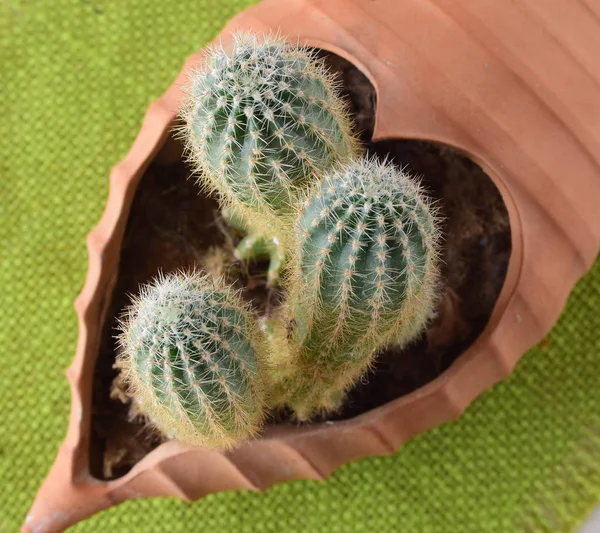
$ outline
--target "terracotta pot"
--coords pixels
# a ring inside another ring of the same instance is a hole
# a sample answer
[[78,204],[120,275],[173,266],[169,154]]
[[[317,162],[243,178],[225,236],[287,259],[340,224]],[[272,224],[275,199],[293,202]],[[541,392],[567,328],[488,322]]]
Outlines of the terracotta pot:
[[22,531],[58,532],[100,510],[129,499],[153,496],[174,496],[190,501],[212,492],[234,489],[263,489],[283,480],[326,477],[341,464],[366,456],[392,454],[410,437],[459,416],[474,397],[509,374],[523,353],[547,334],[560,312],[575,281],[590,268],[600,247],[600,69],[596,53],[600,46],[600,2],[563,0],[545,4],[528,0],[518,3],[453,0],[266,0],[233,19],[219,36],[226,41],[235,29],[274,30],[342,56],[358,66],[376,87],[378,102],[374,139],[417,138],[446,143],[469,155],[494,180],[506,203],[511,223],[512,251],[505,283],[488,324],[478,339],[443,375],[417,391],[348,421],[304,427],[280,427],[226,455],[170,442],[160,445],[123,477],[109,482],[93,478],[89,471],[92,375],[108,298],[116,280],[121,241],[134,193],[145,168],[162,148],[177,111],[186,74],[201,57],[192,55],[170,89],[149,108],[141,131],[126,158],[112,170],[107,207],[100,222],[88,237],[89,267],[86,283],[75,304],[79,319],[79,338],[75,360],[67,372],[72,392],[71,416],[67,436],[27,518]]

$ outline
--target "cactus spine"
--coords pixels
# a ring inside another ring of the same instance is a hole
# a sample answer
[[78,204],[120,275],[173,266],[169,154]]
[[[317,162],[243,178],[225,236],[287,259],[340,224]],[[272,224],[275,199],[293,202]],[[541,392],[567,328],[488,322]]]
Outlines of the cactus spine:
[[251,34],[236,34],[230,51],[218,46],[209,52],[204,65],[192,76],[190,99],[183,112],[188,149],[191,160],[200,172],[203,185],[210,191],[218,193],[222,204],[244,220],[252,233],[261,236],[285,238],[287,226],[282,218],[291,213],[298,193],[314,182],[316,177],[336,163],[350,157],[356,150],[356,143],[350,130],[350,123],[344,103],[337,94],[337,86],[321,61],[306,49],[292,46],[284,40],[272,36],[261,39]]
[[262,337],[253,317],[235,293],[197,272],[162,275],[153,283],[144,287],[122,320],[120,342],[122,349],[119,365],[141,409],[153,424],[167,435],[189,444],[217,448],[230,448],[258,431],[264,412],[265,374]]
[[294,324],[291,342],[296,372],[292,379],[280,384],[279,401],[291,406],[299,419],[306,419],[316,412],[330,410],[338,406],[346,390],[368,369],[378,348],[392,342],[404,345],[414,339],[424,326],[434,307],[437,278],[437,244],[439,237],[434,212],[416,182],[405,173],[387,162],[380,163],[373,159],[360,159],[331,173],[308,196],[301,210],[297,226],[299,250],[289,288],[290,294],[286,309],[289,321]]

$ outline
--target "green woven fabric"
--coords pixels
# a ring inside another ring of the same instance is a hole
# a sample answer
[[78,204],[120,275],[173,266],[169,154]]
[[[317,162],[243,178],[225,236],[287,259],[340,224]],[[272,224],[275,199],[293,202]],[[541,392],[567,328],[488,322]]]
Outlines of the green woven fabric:
[[[148,104],[168,87],[188,54],[204,45],[235,12],[251,4],[251,0],[165,0],[154,2],[126,0],[1,0],[0,5],[0,440],[0,533],[16,531],[51,464],[68,425],[69,393],[64,374],[75,349],[77,331],[72,302],[83,283],[87,264],[85,236],[99,218],[106,200],[109,168],[124,156],[136,135]],[[261,494],[236,492],[212,495],[192,505],[169,499],[134,501],[112,509],[74,527],[77,532],[119,531],[304,532],[392,531],[449,532],[572,531],[600,499],[600,392],[600,264],[577,286],[560,321],[548,338],[526,356],[510,379],[482,395],[461,419],[410,441],[395,457],[363,460],[339,469],[327,482],[288,482]]]

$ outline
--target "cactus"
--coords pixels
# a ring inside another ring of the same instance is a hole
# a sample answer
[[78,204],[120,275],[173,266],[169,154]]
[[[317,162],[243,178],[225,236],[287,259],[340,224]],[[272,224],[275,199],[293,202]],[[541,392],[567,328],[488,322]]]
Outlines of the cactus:
[[265,378],[265,362],[261,333],[252,315],[234,292],[198,272],[162,275],[153,283],[144,287],[120,323],[120,342],[122,350],[118,363],[141,410],[155,426],[167,435],[189,444],[221,449],[228,449],[257,432],[264,414]]
[[230,51],[218,46],[209,52],[203,65],[192,75],[189,101],[183,111],[185,136],[190,159],[200,173],[201,184],[211,192],[218,193],[222,206],[242,218],[251,232],[259,236],[285,238],[294,224],[286,223],[286,215],[291,215],[299,192],[304,191],[325,171],[356,152],[356,142],[350,130],[350,122],[345,104],[337,93],[337,85],[321,60],[305,48],[294,47],[284,40],[273,36],[261,38],[251,34],[236,34]]
[[[306,49],[294,47],[280,38],[237,34],[230,48],[212,48],[200,69],[192,75],[191,95],[183,112],[187,148],[205,189],[218,195],[224,216],[230,226],[248,232],[235,251],[237,259],[271,258],[267,281],[275,285],[286,260],[284,283],[286,299],[279,309],[258,321],[234,291],[200,273],[164,275],[141,291],[121,323],[119,366],[141,410],[163,433],[188,443],[222,449],[230,448],[258,432],[268,407],[289,406],[300,421],[339,407],[347,390],[370,368],[378,350],[389,344],[406,345],[420,333],[434,310],[438,277],[439,234],[435,211],[416,181],[390,163],[366,158],[356,159],[358,150],[346,109],[324,64]],[[222,271],[226,264],[224,251],[217,249],[210,257],[213,268]]]
[[284,267],[285,259],[285,255],[278,238],[274,236],[270,238],[263,237],[259,237],[251,233],[242,239],[236,248],[235,253],[236,257],[241,260],[252,260],[269,259],[269,266],[267,272],[267,285],[272,286],[279,285],[280,282],[281,272]]
[[286,305],[287,318],[292,327],[290,344],[296,369],[293,376],[279,384],[276,402],[288,404],[300,419],[306,419],[316,412],[335,409],[343,398],[344,393],[371,365],[377,349],[391,342],[406,345],[420,333],[433,310],[436,298],[438,242],[439,237],[434,210],[418,185],[409,175],[386,162],[380,163],[373,159],[360,159],[326,176],[306,199],[299,215],[297,229],[299,244],[292,276],[288,283],[289,299]]
[[[240,240],[235,249],[234,253],[236,258],[241,261],[264,260],[269,260],[269,266],[267,272],[267,285],[272,286],[279,285],[281,272],[283,270],[285,262],[285,253],[281,242],[277,236],[265,237],[250,233]],[[226,209],[222,211],[223,218],[229,227],[239,232],[248,233],[248,228],[242,219]]]

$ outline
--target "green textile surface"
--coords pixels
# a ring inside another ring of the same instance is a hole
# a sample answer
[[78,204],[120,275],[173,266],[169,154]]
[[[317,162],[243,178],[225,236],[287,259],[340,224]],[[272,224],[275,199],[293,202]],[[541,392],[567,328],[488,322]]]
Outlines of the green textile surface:
[[[126,0],[2,0],[0,4],[0,165],[0,483],[0,533],[17,531],[66,431],[70,394],[64,372],[72,358],[78,333],[72,303],[83,283],[87,264],[85,235],[97,223],[106,202],[109,168],[124,156],[138,131],[147,105],[170,85],[187,55],[203,46],[235,12],[251,4],[251,0],[167,0],[152,2]],[[342,467],[326,482],[301,481],[281,484],[262,494],[236,492],[211,495],[191,505],[170,498],[129,502],[73,527],[75,532],[120,531],[302,532],[393,531],[453,532],[572,531],[600,499],[600,389],[600,262],[591,274],[578,284],[561,319],[548,338],[522,360],[512,377],[481,396],[461,419],[413,439],[392,458],[370,458]]]

